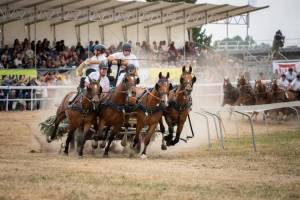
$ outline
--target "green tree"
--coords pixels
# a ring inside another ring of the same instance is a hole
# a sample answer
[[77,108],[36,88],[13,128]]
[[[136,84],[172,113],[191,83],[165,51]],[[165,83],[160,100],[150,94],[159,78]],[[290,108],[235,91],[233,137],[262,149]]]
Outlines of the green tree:
[[202,25],[201,27],[198,27],[192,28],[192,38],[193,42],[197,43],[199,46],[204,47],[206,48],[211,46],[212,35],[209,35],[209,37],[206,33],[206,29],[200,30],[202,29]]

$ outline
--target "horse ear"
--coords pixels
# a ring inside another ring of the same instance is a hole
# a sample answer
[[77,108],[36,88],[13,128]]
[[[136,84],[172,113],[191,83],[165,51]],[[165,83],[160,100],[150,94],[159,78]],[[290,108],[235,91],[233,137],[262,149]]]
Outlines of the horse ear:
[[163,78],[162,77],[162,72],[160,72],[159,75],[159,79]]
[[198,79],[194,76],[192,79],[192,80],[193,85],[196,81]]
[[140,82],[140,80],[138,76],[135,81],[135,84],[139,84]]
[[158,92],[159,89],[159,86],[156,82],[155,88]]
[[172,83],[169,83],[169,91],[173,90],[173,86]]
[[182,67],[182,73],[185,73],[186,72],[185,65]]
[[170,76],[168,71],[167,74],[166,78],[167,80]]
[[189,67],[189,73],[193,72],[192,71],[192,67],[190,65]]

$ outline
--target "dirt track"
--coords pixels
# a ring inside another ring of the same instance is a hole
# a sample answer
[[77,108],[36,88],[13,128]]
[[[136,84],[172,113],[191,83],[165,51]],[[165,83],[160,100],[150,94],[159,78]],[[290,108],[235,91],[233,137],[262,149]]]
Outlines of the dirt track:
[[[270,128],[271,135],[264,135],[264,129],[261,122],[255,127],[258,134],[258,152],[254,154],[251,150],[250,138],[244,138],[242,134],[248,134],[249,126],[243,123],[239,127],[242,138],[238,140],[230,139],[225,142],[226,150],[222,151],[215,144],[210,150],[206,146],[205,134],[191,142],[192,145],[181,143],[178,147],[174,147],[163,153],[154,144],[148,160],[143,160],[137,157],[129,158],[129,154],[125,153],[111,154],[111,158],[105,159],[100,156],[98,151],[93,154],[88,149],[83,160],[72,154],[68,157],[58,153],[59,143],[49,145],[43,142],[44,137],[40,138],[36,126],[37,122],[43,120],[47,114],[42,112],[17,112],[15,113],[0,113],[1,128],[0,133],[0,199],[300,199],[300,193],[300,133],[291,132],[283,134],[275,133],[275,130],[291,130],[291,123],[284,125],[273,124]],[[232,125],[225,123],[228,132],[234,129]]]

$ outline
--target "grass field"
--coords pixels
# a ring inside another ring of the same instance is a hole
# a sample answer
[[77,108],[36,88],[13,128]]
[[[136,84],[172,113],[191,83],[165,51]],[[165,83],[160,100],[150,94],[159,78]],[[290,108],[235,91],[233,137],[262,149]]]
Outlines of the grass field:
[[110,158],[104,158],[87,153],[83,159],[78,159],[75,155],[65,156],[54,151],[45,151],[39,152],[33,151],[33,133],[31,127],[32,119],[36,117],[36,113],[25,112],[21,115],[16,113],[0,113],[1,124],[0,137],[0,199],[110,199],[147,199],[151,200],[170,199],[174,200],[191,199],[269,199],[300,199],[300,131],[282,132],[273,132],[268,135],[261,134],[257,135],[257,151],[255,154],[252,150],[250,137],[242,136],[238,139],[226,139],[225,144],[226,148],[223,152],[215,142],[210,150],[205,146],[173,152],[171,148],[165,153],[153,152],[149,158],[145,160],[135,157],[130,158],[125,154],[115,154]]

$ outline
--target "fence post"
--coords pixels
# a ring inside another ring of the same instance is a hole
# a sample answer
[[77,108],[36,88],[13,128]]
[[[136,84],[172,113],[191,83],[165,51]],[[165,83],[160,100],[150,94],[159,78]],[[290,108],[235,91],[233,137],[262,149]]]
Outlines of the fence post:
[[31,112],[33,109],[33,89],[31,89],[31,96],[30,94],[31,98]]
[[9,90],[6,96],[6,111],[8,111],[8,102],[9,94]]

